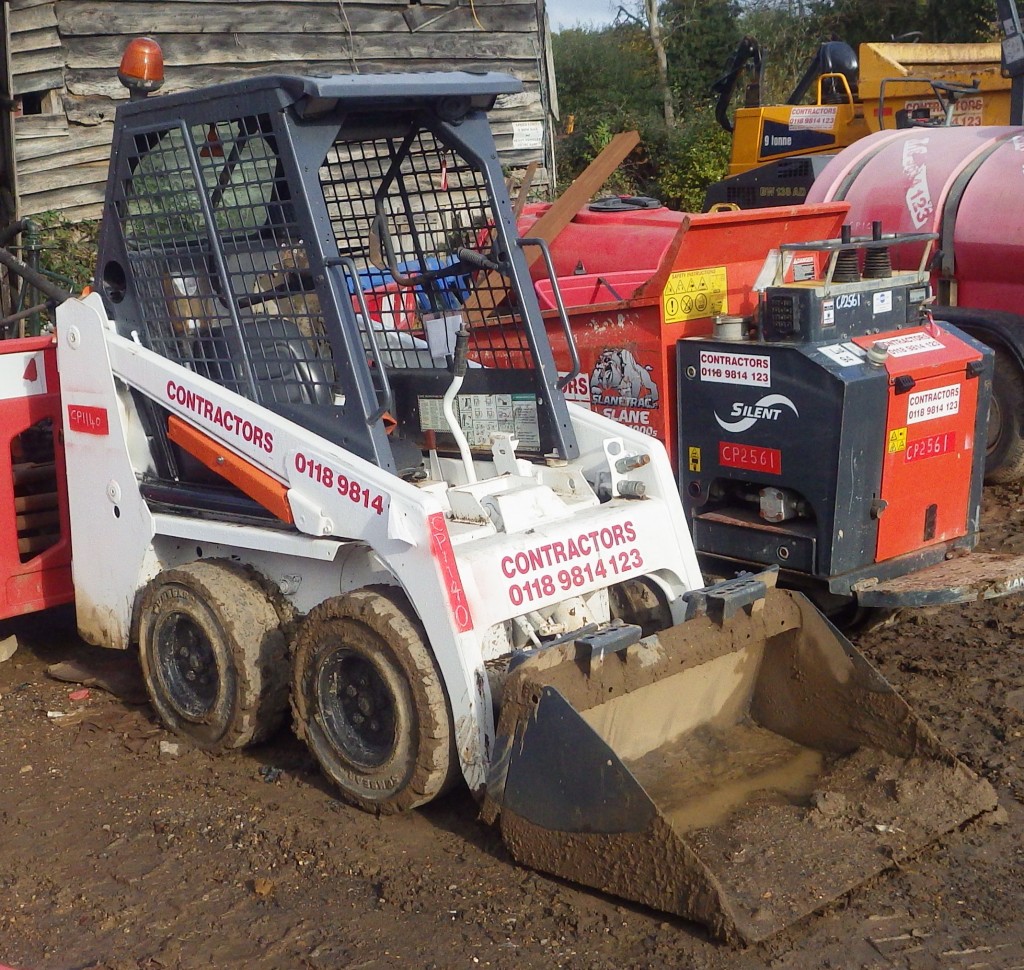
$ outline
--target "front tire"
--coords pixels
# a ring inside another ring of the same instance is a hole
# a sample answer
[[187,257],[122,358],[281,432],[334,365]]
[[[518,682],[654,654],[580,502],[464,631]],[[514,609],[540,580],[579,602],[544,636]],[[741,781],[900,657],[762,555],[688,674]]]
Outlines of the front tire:
[[295,645],[292,698],[296,732],[304,739],[327,777],[337,785],[344,800],[364,810],[384,815],[408,810],[431,801],[453,782],[458,764],[450,709],[441,677],[421,624],[400,595],[384,586],[360,590],[325,601],[309,613],[298,632]]
[[281,616],[263,580],[236,563],[210,560],[198,561],[164,571],[149,584],[139,603],[138,639],[142,670],[150,700],[161,720],[172,732],[213,753],[241,747],[268,737],[279,725],[287,708],[288,673],[286,643]]

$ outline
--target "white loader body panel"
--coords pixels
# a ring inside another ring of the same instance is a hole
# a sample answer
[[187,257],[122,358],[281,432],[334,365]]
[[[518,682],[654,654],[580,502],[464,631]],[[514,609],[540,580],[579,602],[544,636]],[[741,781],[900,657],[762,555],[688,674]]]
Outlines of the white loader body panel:
[[[580,458],[548,468],[496,454],[494,463],[477,462],[477,483],[413,485],[261,406],[115,333],[96,294],[64,303],[58,311],[58,354],[62,381],[78,618],[83,635],[94,642],[129,647],[136,596],[162,569],[200,558],[230,558],[253,566],[275,583],[303,614],[327,597],[374,582],[401,586],[418,613],[440,668],[452,709],[464,775],[473,790],[483,786],[494,736],[494,719],[485,663],[510,653],[515,618],[564,604],[547,621],[571,629],[608,619],[606,588],[626,579],[650,576],[670,601],[703,584],[665,453],[659,442],[579,408],[571,411],[581,449]],[[265,527],[151,511],[140,490],[149,454],[133,390],[282,484],[295,526],[275,522]],[[624,456],[650,456],[640,476],[646,487],[646,497],[599,503],[587,481],[600,469],[616,481],[615,461]],[[448,478],[458,480],[459,462],[444,460]]]

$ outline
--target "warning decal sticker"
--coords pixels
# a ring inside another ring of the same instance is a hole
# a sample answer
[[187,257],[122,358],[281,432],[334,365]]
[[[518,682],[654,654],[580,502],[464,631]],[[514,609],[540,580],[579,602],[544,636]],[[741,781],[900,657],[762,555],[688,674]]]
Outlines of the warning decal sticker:
[[666,324],[675,323],[728,313],[727,301],[728,295],[727,270],[724,265],[696,270],[677,271],[671,274],[663,292],[663,319]]

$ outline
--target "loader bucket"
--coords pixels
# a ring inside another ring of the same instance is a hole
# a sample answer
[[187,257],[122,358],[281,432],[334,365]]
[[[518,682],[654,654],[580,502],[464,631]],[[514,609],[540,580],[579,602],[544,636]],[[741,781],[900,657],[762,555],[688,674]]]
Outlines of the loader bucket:
[[874,668],[801,594],[761,586],[761,595],[734,613],[710,596],[710,611],[625,647],[606,640],[578,640],[535,653],[509,674],[499,723],[496,756],[484,805],[484,819],[497,821],[509,852],[522,864],[704,924],[720,940],[752,942],[766,938],[997,804],[994,789],[954,758]]

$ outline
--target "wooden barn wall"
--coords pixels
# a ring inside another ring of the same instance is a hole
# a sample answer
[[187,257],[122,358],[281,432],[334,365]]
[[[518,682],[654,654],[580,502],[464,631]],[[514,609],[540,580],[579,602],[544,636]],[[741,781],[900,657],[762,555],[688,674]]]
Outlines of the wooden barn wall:
[[[479,69],[511,72],[525,83],[524,93],[501,100],[491,119],[504,164],[515,169],[537,160],[542,166],[534,185],[547,185],[550,161],[550,65],[546,58],[544,0],[453,0],[434,3],[410,3],[405,0],[253,0],[143,0],[120,2],[78,0],[11,0],[11,62],[15,92],[35,107],[15,121],[20,215],[26,216],[56,209],[72,220],[97,217],[102,200],[116,103],[128,95],[115,76],[127,40],[141,34],[157,37],[165,53],[166,92],[263,73],[363,73],[404,70]],[[546,149],[521,146],[538,124],[542,124]]]

